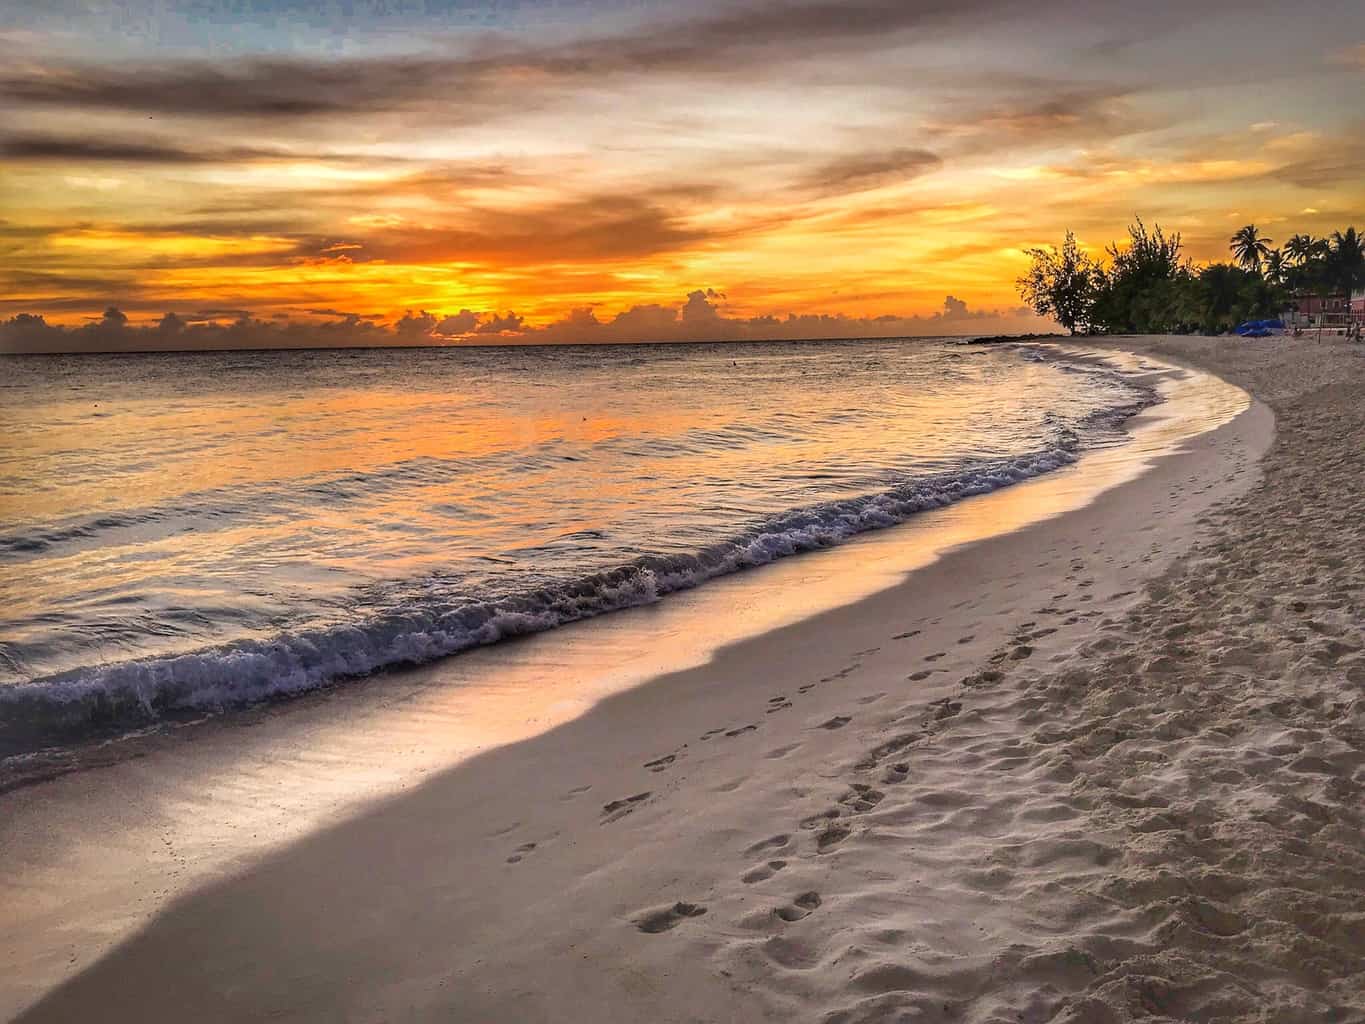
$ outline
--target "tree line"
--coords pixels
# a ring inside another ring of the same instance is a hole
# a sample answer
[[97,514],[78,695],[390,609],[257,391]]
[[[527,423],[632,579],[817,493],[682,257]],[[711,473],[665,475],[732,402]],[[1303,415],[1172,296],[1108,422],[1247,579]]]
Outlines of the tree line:
[[1022,299],[1039,315],[1054,318],[1071,333],[1223,333],[1248,320],[1273,317],[1292,307],[1294,296],[1346,294],[1365,286],[1365,242],[1353,226],[1321,239],[1297,233],[1279,249],[1252,224],[1239,229],[1229,240],[1232,261],[1198,266],[1182,255],[1181,234],[1166,235],[1158,224],[1149,230],[1139,217],[1128,229],[1128,241],[1111,243],[1099,259],[1082,251],[1069,230],[1061,247],[1029,248],[1030,271],[1016,281]]

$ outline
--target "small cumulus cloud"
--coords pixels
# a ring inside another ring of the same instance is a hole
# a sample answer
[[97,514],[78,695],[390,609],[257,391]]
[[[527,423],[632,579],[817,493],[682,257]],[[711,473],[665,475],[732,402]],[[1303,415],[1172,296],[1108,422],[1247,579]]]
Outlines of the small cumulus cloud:
[[477,334],[514,334],[521,331],[525,319],[512,311],[504,315],[491,314],[474,329]]
[[434,333],[444,336],[455,336],[468,334],[476,330],[479,325],[480,318],[479,314],[463,308],[459,313],[444,317],[433,328]]

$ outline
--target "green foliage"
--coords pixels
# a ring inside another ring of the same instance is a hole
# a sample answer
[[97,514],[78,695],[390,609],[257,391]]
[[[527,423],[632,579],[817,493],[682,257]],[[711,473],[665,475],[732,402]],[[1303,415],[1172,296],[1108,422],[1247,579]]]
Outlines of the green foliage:
[[1285,254],[1289,259],[1292,265],[1301,266],[1325,254],[1327,249],[1325,240],[1318,240],[1307,234],[1294,234],[1285,245]]
[[[1275,317],[1290,306],[1294,293],[1339,294],[1365,288],[1365,239],[1352,227],[1333,233],[1329,240],[1295,233],[1279,251],[1250,224],[1240,230],[1230,239],[1235,263],[1214,263],[1198,269],[1181,256],[1181,235],[1166,236],[1159,225],[1149,231],[1139,217],[1128,229],[1128,242],[1107,247],[1108,267],[1080,252],[1070,231],[1061,252],[1054,248],[1027,250],[1034,262],[1030,274],[1018,281],[1020,293],[1038,314],[1057,318],[1067,329],[1114,333],[1224,333],[1247,320]],[[1067,320],[1057,313],[1065,308]]]
[[1283,249],[1271,249],[1266,256],[1264,271],[1264,276],[1267,281],[1273,284],[1285,284],[1290,267],[1290,262]]
[[1365,286],[1365,241],[1353,226],[1341,231],[1335,231],[1329,239],[1315,239],[1307,235],[1295,235],[1286,243],[1285,252],[1292,261],[1285,271],[1283,280],[1289,291],[1317,295],[1348,294]]
[[1167,238],[1159,224],[1150,233],[1139,217],[1128,229],[1129,241],[1125,247],[1113,242],[1106,250],[1112,262],[1096,292],[1091,318],[1094,326],[1110,333],[1166,333],[1182,329],[1190,319],[1190,268],[1181,258],[1181,236],[1177,233]]
[[1102,272],[1097,262],[1080,250],[1073,233],[1068,230],[1061,251],[1054,246],[1026,250],[1032,261],[1029,272],[1016,282],[1021,298],[1039,315],[1052,317],[1072,334],[1089,329],[1095,291],[1102,279]]
[[1269,245],[1272,239],[1260,237],[1258,230],[1254,224],[1249,224],[1238,230],[1230,239],[1230,248],[1237,262],[1243,269],[1259,273],[1263,262],[1270,252]]
[[1345,232],[1338,231],[1333,233],[1326,258],[1328,279],[1334,290],[1348,294],[1357,289],[1365,287],[1365,241],[1354,227],[1348,227]]
[[1225,333],[1244,321],[1277,316],[1283,307],[1284,297],[1281,289],[1267,281],[1262,275],[1232,264],[1216,263],[1200,269],[1197,278],[1197,329],[1208,334]]

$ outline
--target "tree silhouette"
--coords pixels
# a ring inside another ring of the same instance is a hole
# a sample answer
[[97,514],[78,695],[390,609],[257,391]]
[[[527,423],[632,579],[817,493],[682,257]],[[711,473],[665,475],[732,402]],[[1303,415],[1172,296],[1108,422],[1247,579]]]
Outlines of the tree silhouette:
[[1264,276],[1269,283],[1280,284],[1284,282],[1289,268],[1289,262],[1284,251],[1278,248],[1268,250],[1265,259]]
[[1254,224],[1248,224],[1236,232],[1230,239],[1230,249],[1238,264],[1248,271],[1260,272],[1262,263],[1270,251],[1269,244],[1272,240],[1259,235],[1258,230]]
[[1080,250],[1073,233],[1068,231],[1061,251],[1054,246],[1024,250],[1033,259],[1029,273],[1016,281],[1021,298],[1039,315],[1053,317],[1072,334],[1088,328],[1094,295],[1103,278],[1103,271],[1097,262]]
[[1328,275],[1333,285],[1348,295],[1354,290],[1365,285],[1365,242],[1353,226],[1343,231],[1335,231],[1331,237],[1328,258]]
[[1295,234],[1285,243],[1284,254],[1297,265],[1301,266],[1311,261],[1324,252],[1326,243],[1307,234]]

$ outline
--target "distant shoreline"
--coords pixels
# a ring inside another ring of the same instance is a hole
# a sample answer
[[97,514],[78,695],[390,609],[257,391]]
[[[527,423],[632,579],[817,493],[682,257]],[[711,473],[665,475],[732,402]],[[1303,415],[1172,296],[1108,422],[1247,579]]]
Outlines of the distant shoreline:
[[1013,335],[1007,334],[972,337],[963,342],[970,345],[980,345],[1014,343],[1021,343],[1037,341],[1053,341],[1066,340],[1069,336],[1061,333],[1050,332],[1046,333],[1029,333]]

